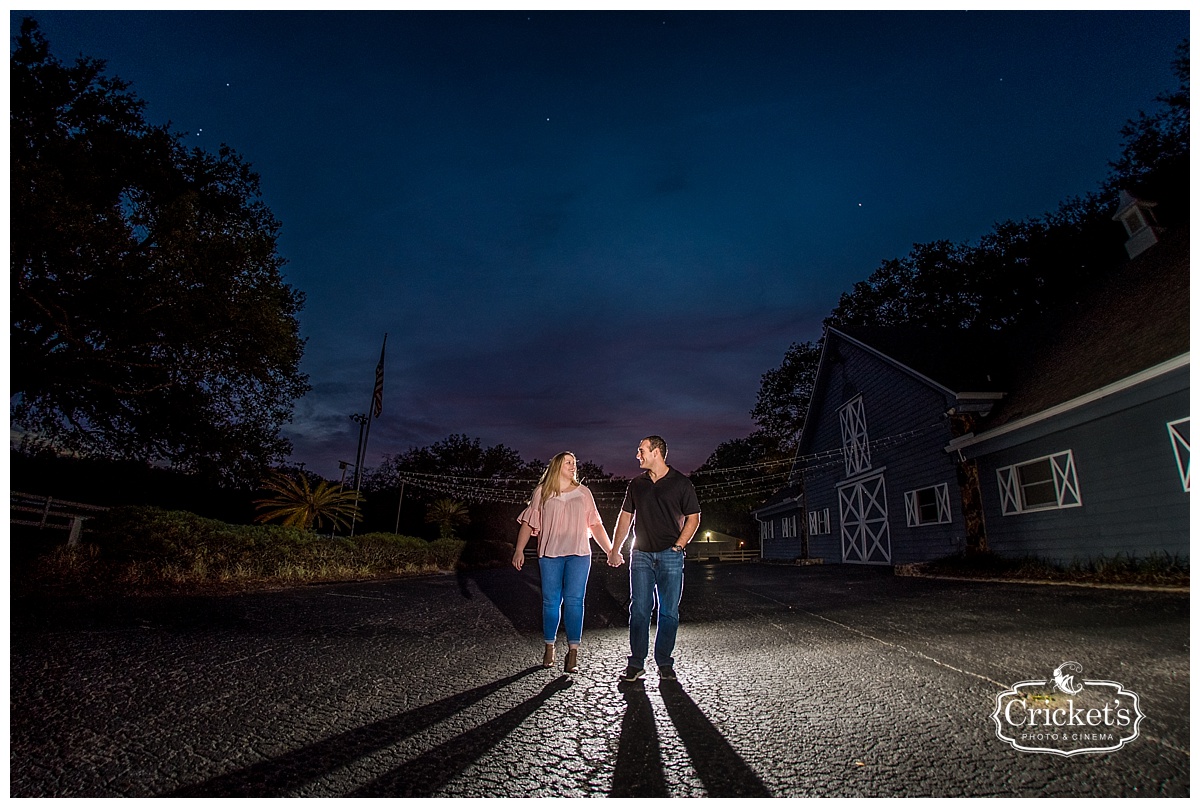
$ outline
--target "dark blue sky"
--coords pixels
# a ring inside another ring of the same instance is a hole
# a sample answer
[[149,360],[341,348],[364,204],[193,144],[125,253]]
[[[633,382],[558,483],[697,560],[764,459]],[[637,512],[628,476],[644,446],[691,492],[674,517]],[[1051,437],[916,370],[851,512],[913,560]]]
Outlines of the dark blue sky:
[[[530,460],[568,449],[622,476],[636,473],[635,446],[644,434],[662,433],[682,471],[699,466],[722,440],[748,435],[760,376],[780,362],[790,342],[813,340],[841,293],[920,241],[975,241],[998,221],[1036,216],[1096,187],[1119,152],[1120,127],[1176,83],[1169,67],[1176,45],[1188,36],[1188,12],[665,12],[54,12],[32,12],[59,58],[100,57],[146,101],[151,122],[171,122],[198,146],[232,145],[261,175],[265,201],[281,221],[286,280],[308,296],[301,320],[312,391],[295,405],[293,460],[335,479],[338,459],[353,459],[358,432],[348,415],[367,411],[382,335],[389,333],[384,413],[372,426],[367,463],[459,433],[510,446]],[[10,34],[26,12],[10,14]]]

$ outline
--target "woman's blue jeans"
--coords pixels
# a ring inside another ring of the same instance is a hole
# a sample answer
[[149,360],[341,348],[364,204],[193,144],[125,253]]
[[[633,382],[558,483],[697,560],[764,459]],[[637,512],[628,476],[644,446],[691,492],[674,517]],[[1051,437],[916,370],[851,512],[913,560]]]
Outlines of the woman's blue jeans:
[[561,613],[569,645],[576,645],[581,642],[584,616],[584,597],[592,560],[590,554],[585,556],[539,557],[539,566],[541,577],[544,638],[547,645],[556,642]]
[[630,654],[628,664],[637,668],[643,668],[648,651],[649,642],[648,638],[651,616],[656,600],[658,607],[658,622],[654,646],[654,660],[659,667],[674,665],[673,654],[679,622],[679,608],[684,582],[684,553],[668,549],[660,552],[641,551],[635,548],[632,552],[630,566]]

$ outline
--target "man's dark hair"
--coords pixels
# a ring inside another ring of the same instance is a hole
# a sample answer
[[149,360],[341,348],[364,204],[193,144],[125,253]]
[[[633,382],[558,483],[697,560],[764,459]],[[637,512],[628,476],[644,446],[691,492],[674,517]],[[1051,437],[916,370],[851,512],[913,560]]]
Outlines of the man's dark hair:
[[665,462],[668,450],[666,442],[662,437],[655,435],[644,437],[643,440],[649,442],[652,451],[658,449]]

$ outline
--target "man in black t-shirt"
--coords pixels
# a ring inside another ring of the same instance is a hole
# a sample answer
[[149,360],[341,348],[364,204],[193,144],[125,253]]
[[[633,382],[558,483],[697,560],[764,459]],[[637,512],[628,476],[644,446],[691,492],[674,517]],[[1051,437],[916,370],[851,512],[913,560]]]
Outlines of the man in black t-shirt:
[[637,458],[645,473],[630,481],[617,525],[614,531],[610,563],[620,563],[620,549],[633,527],[634,539],[630,565],[630,655],[622,680],[632,682],[644,675],[644,663],[649,650],[648,634],[651,616],[657,594],[659,613],[653,654],[661,680],[676,680],[673,655],[678,626],[679,607],[683,586],[685,547],[699,528],[700,510],[694,486],[687,477],[666,464],[667,446],[660,436],[650,436],[640,441]]

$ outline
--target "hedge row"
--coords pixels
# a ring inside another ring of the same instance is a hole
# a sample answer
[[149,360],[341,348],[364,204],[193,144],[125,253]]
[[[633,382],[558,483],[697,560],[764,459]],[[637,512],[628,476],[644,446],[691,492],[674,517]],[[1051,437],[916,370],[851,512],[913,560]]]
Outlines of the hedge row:
[[298,582],[346,579],[396,573],[430,572],[455,569],[463,555],[464,542],[445,538],[431,542],[416,537],[379,533],[334,538],[301,529],[272,525],[235,525],[185,512],[138,506],[115,508],[90,521],[86,544],[79,548],[59,548],[41,561],[35,576],[44,582],[56,579],[108,579],[113,583],[131,585],[228,583],[258,581]]

